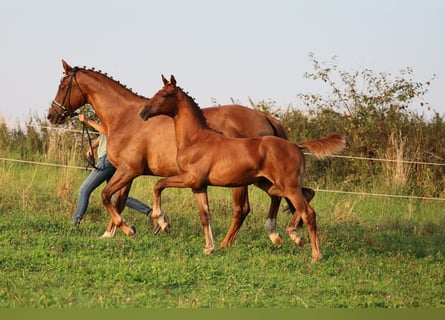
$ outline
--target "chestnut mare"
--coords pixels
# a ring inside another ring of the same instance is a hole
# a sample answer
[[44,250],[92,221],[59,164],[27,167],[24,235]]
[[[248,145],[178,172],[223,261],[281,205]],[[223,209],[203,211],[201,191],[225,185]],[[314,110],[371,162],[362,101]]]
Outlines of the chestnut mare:
[[164,222],[161,207],[161,193],[167,187],[192,188],[199,206],[203,225],[206,243],[204,253],[211,253],[214,249],[213,237],[210,225],[210,215],[208,207],[207,189],[208,185],[232,187],[250,184],[255,184],[272,196],[286,198],[291,204],[293,215],[285,231],[297,245],[302,245],[302,241],[296,232],[297,226],[301,219],[306,225],[309,233],[312,250],[312,263],[321,260],[321,255],[316,222],[316,213],[304,196],[301,188],[305,169],[305,160],[301,148],[308,148],[315,156],[322,157],[342,150],[346,144],[344,138],[338,134],[332,134],[319,140],[302,142],[298,145],[273,136],[254,138],[229,138],[218,133],[208,127],[203,112],[190,96],[177,86],[174,76],[168,81],[162,76],[164,87],[151,98],[146,106],[140,110],[140,117],[145,120],[154,118],[158,115],[168,115],[174,120],[178,150],[177,161],[180,174],[160,179],[153,188],[154,193],[153,218],[158,219],[161,226]]
[[[150,102],[147,98],[137,95],[101,72],[70,66],[62,60],[65,75],[61,80],[58,90],[47,117],[52,124],[63,124],[68,116],[72,116],[75,110],[88,103],[93,107],[107,133],[107,150],[108,158],[117,170],[102,192],[102,202],[112,218],[103,236],[113,236],[117,225],[127,234],[132,235],[135,231],[120,216],[133,179],[141,175],[169,176],[178,174],[176,159],[177,152],[173,121],[168,117],[156,117],[144,123],[137,114],[141,107]],[[229,136],[240,137],[275,135],[286,138],[285,132],[277,120],[263,113],[237,105],[207,108],[204,112],[210,126]],[[234,207],[232,223],[220,246],[227,247],[233,243],[242,224],[250,209],[248,199],[247,187],[233,188]],[[274,221],[280,205],[280,197],[271,197],[271,204],[268,221]],[[314,192],[306,187],[303,191],[309,200],[313,197]],[[110,197],[116,193],[114,206]]]

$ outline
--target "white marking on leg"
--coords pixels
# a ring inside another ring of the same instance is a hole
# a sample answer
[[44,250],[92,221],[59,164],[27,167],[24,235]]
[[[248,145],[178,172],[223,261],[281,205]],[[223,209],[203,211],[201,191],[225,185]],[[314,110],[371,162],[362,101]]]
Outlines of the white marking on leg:
[[281,237],[277,231],[276,230],[276,219],[273,219],[269,218],[266,220],[265,227],[264,225],[265,230],[268,234],[271,241],[275,244],[282,244],[283,242]]
[[266,232],[270,235],[271,233],[275,233],[276,231],[276,219],[274,219],[268,218],[265,223],[264,227]]
[[114,226],[111,229],[111,231],[105,231],[103,235],[102,234],[101,238],[110,238],[114,237],[116,230],[116,225],[112,225]]
[[280,245],[284,242],[283,241],[281,237],[278,232],[273,232],[275,233],[270,233],[269,236],[270,240],[275,244]]
[[162,212],[160,212],[157,218],[154,218],[158,221],[157,222],[161,228],[163,230],[164,230],[168,227],[168,223],[165,221],[164,217],[164,213]]
[[212,231],[210,225],[210,224],[206,227],[208,228],[204,228],[204,232],[206,241],[206,245],[203,251],[205,255],[206,254],[211,254],[214,250],[214,243]]

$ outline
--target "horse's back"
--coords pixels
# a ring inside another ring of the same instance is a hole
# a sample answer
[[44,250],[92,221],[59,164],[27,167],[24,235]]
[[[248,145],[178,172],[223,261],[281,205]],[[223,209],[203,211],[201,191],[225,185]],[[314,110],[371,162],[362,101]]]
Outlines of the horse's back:
[[284,129],[278,120],[259,111],[235,104],[236,105],[229,105],[216,107],[202,108],[203,112],[209,126],[214,129],[224,134],[225,136],[239,138],[265,136],[278,136],[286,139],[286,137]]
[[[113,163],[117,166],[122,163],[126,163],[135,167],[143,165],[143,174],[161,176],[170,176],[178,173],[178,168],[176,162],[177,150],[174,124],[172,118],[161,115],[150,118],[145,122],[138,118],[134,120],[133,131],[131,135],[126,134],[126,139],[115,139],[116,144],[109,153],[113,154]],[[226,105],[228,106],[211,107],[202,109],[210,127],[220,132],[226,137],[243,138],[277,135],[277,131],[271,123],[265,113],[239,105]],[[108,139],[109,142],[115,140],[113,139]],[[277,125],[281,126],[278,121]]]

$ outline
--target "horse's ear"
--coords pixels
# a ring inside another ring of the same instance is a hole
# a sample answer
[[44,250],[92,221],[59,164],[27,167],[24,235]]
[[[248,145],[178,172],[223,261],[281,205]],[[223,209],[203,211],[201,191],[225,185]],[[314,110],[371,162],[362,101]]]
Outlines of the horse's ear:
[[172,75],[171,74],[170,82],[175,88],[176,86],[176,80],[174,76]]
[[167,86],[169,82],[168,81],[164,76],[165,75],[161,75],[164,86]]
[[68,66],[68,63],[62,59],[62,64],[66,74],[69,74],[67,73],[71,72],[72,68],[69,64]]

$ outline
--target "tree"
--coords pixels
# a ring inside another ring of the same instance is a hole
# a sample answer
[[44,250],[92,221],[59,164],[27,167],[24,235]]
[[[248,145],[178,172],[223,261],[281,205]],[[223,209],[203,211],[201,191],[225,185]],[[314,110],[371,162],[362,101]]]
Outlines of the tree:
[[335,56],[329,62],[320,62],[311,52],[310,56],[315,72],[305,74],[305,78],[315,80],[321,80],[330,87],[332,94],[326,97],[319,94],[299,94],[298,96],[307,107],[317,110],[319,114],[336,112],[341,115],[344,121],[342,125],[352,144],[356,146],[368,156],[376,155],[385,150],[390,136],[401,129],[406,122],[415,114],[409,107],[418,102],[422,108],[429,108],[429,104],[423,101],[431,82],[417,82],[412,79],[413,73],[412,68],[406,68],[401,70],[399,75],[395,76],[384,72],[376,73],[369,69],[348,72],[339,70]]
[[[374,161],[346,164],[334,174],[344,177],[344,181],[354,184],[378,183],[389,186],[393,189],[403,189],[410,192],[423,193],[428,196],[444,192],[444,180],[440,181],[440,176],[443,176],[443,167],[432,167],[406,162],[406,160],[421,162],[430,162],[431,157],[444,160],[445,156],[443,148],[431,134],[431,126],[439,133],[443,129],[443,119],[436,114],[434,121],[427,122],[411,108],[417,104],[422,108],[430,108],[429,104],[423,100],[434,77],[424,83],[413,80],[413,69],[409,67],[401,70],[397,76],[383,72],[377,73],[369,69],[358,71],[343,71],[338,69],[336,57],[327,62],[320,62],[312,53],[310,56],[315,71],[304,74],[307,79],[320,80],[328,85],[332,93],[326,96],[318,94],[298,94],[299,98],[310,111],[311,126],[320,130],[334,131],[344,134],[348,141],[350,155],[396,160],[381,165]],[[323,164],[312,164],[312,172],[323,172]],[[321,135],[320,131],[311,129],[317,135]],[[424,182],[428,180],[428,188]]]

